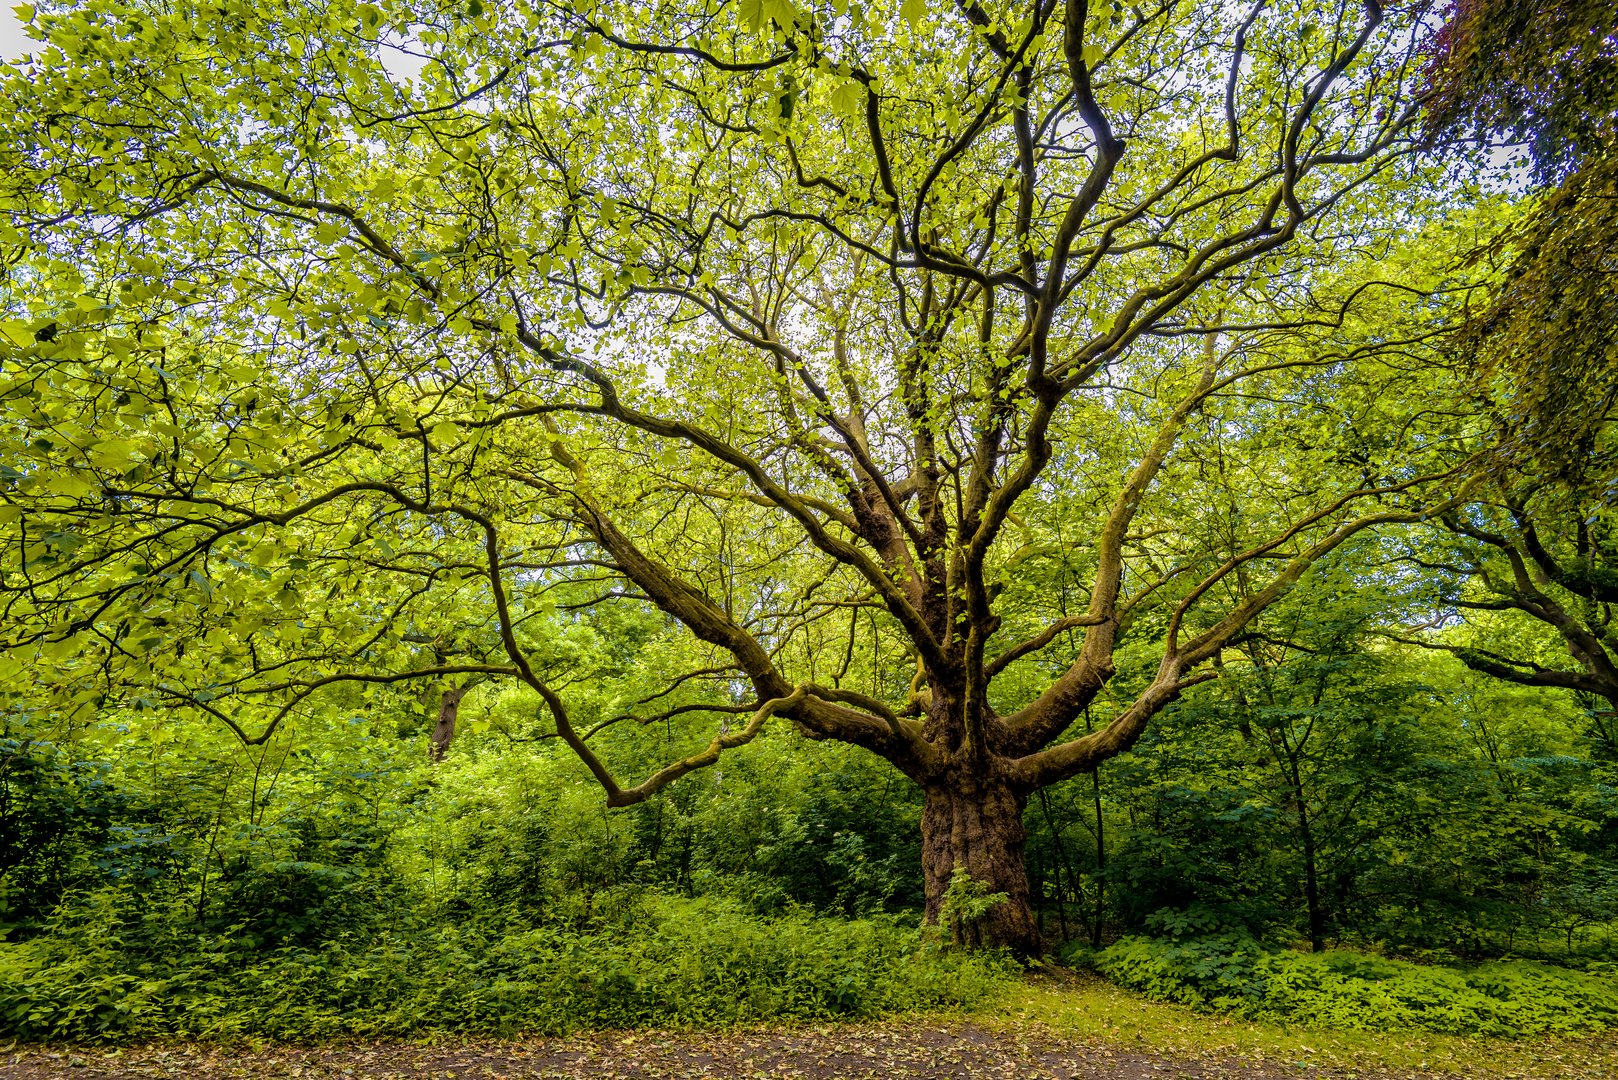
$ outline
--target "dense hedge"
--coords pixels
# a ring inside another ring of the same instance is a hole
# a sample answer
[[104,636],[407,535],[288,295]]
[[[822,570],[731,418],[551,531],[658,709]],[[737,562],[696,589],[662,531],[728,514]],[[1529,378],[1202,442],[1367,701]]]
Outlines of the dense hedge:
[[771,1018],[861,1017],[887,1011],[970,1004],[1003,985],[1013,967],[999,956],[943,953],[923,943],[916,927],[890,918],[849,921],[804,915],[762,919],[724,901],[651,897],[641,904],[632,929],[493,928],[421,925],[371,936],[343,935],[310,947],[241,950],[230,933],[210,938],[130,940],[131,924],[117,911],[20,944],[0,944],[0,1036],[30,1039],[87,1040],[177,1035],[205,1037],[256,1035],[292,1040],[447,1031],[488,1033],[559,1032],[585,1027],[718,1025]]
[[1254,1019],[1277,1020],[1314,1027],[1360,1030],[1420,1029],[1451,1034],[1507,1037],[1584,1031],[1618,1026],[1618,965],[1595,965],[1585,972],[1525,961],[1497,961],[1464,968],[1425,965],[1348,952],[1303,953],[1269,949],[1242,933],[1183,940],[1127,938],[1097,953],[1084,950],[1072,955],[1120,984],[1153,998]]

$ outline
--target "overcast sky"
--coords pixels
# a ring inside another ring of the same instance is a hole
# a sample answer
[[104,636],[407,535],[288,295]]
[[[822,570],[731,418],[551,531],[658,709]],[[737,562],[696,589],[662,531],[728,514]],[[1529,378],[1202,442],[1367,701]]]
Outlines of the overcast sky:
[[[39,47],[39,43],[26,36],[22,23],[18,21],[8,0],[0,0],[0,60],[9,60]],[[415,79],[419,77],[424,60],[393,47],[384,47],[380,52],[382,63],[389,73],[400,79]]]
[[27,51],[38,44],[25,36],[23,26],[17,19],[9,3],[0,2],[0,59],[11,59]]

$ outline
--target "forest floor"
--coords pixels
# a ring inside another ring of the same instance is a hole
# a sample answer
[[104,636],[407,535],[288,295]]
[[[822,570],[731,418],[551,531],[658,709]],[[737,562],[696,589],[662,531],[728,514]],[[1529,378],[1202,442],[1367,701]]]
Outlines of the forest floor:
[[1099,982],[1032,980],[999,1003],[970,1015],[925,1015],[864,1024],[806,1025],[702,1033],[655,1031],[591,1033],[559,1038],[459,1039],[304,1047],[273,1044],[176,1043],[118,1047],[0,1047],[0,1077],[18,1080],[191,1080],[428,1080],[656,1080],[924,1080],[1322,1080],[1618,1080],[1618,1035],[1506,1042],[1408,1033],[1393,1035],[1302,1031],[1224,1021],[1149,1002]]

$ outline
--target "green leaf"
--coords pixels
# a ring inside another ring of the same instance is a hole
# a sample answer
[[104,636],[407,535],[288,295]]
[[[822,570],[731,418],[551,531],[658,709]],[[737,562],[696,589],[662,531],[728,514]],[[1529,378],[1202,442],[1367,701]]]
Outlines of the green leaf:
[[865,97],[865,89],[857,80],[849,79],[840,83],[830,94],[829,103],[834,113],[844,117],[854,117],[862,111]]
[[81,474],[67,470],[52,470],[41,477],[40,481],[41,487],[47,492],[73,498],[79,498],[92,491],[95,486]]
[[126,440],[103,440],[92,446],[88,453],[89,462],[100,469],[121,470],[127,467],[132,462],[134,448],[133,443]]

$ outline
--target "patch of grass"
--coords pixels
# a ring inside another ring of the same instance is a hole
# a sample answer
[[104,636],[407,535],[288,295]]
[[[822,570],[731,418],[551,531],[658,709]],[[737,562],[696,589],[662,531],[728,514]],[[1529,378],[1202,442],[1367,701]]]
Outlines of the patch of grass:
[[1329,1030],[1210,1014],[1184,1006],[1155,1001],[1112,984],[1097,975],[1050,969],[1023,980],[973,1013],[986,1023],[1012,1028],[1035,1022],[1067,1037],[1128,1048],[1200,1058],[1240,1058],[1279,1065],[1342,1069],[1400,1075],[1444,1075],[1496,1080],[1618,1077],[1618,1038],[1611,1033],[1584,1037],[1548,1036],[1511,1040],[1447,1035],[1423,1031],[1380,1032]]

